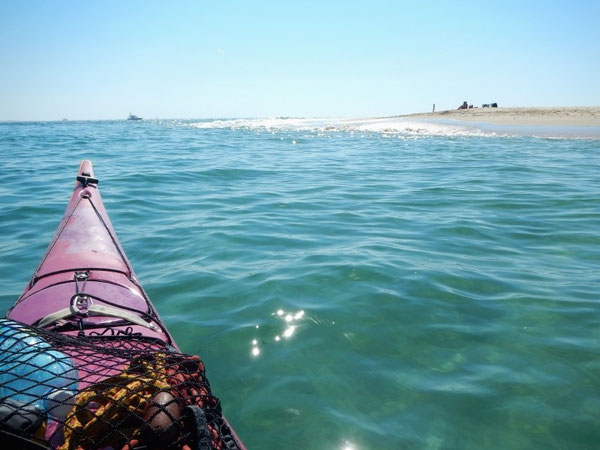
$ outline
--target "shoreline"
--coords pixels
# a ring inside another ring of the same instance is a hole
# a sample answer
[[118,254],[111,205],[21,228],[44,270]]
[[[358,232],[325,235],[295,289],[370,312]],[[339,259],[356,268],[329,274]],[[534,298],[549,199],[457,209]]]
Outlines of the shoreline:
[[539,126],[558,126],[562,127],[577,126],[600,126],[600,107],[500,107],[496,108],[478,108],[458,110],[448,110],[431,113],[416,113],[405,115],[393,116],[394,118],[413,119],[447,119],[466,122],[478,122],[496,125]]

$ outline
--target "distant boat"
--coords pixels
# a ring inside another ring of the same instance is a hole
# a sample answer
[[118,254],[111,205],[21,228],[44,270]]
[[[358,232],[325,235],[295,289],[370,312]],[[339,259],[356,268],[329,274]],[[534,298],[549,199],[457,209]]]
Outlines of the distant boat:
[[137,116],[133,114],[129,114],[128,118],[126,119],[128,120],[137,121],[142,120],[142,118]]

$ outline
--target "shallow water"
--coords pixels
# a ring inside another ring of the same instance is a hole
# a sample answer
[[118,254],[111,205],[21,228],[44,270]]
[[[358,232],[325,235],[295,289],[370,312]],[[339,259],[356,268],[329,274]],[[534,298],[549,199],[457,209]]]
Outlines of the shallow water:
[[335,126],[322,126],[322,121],[272,120],[268,121],[186,121],[15,123],[0,125],[0,308],[5,311],[20,294],[52,237],[66,206],[80,159],[92,159],[107,210],[137,274],[183,351],[202,355],[215,393],[221,398],[226,416],[250,449],[509,448],[597,448],[600,432],[600,141],[488,136],[476,130],[371,128],[341,121]]

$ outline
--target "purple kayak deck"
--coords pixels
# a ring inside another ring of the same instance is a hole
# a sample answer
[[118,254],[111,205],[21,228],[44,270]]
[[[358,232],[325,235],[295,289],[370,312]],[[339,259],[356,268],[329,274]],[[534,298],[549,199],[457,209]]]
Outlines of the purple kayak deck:
[[[51,329],[60,326],[61,333],[69,335],[79,335],[82,328],[85,335],[97,334],[107,330],[156,338],[178,350],[177,346],[137,279],[117,237],[102,201],[91,162],[85,159],[80,165],[73,193],[61,222],[41,262],[21,296],[7,313],[8,318],[27,324]],[[98,380],[115,374],[113,370],[103,371],[102,363],[92,363],[94,371],[98,373]],[[225,419],[240,449],[246,449]],[[110,315],[94,310],[94,306],[110,308]],[[90,306],[88,314],[83,314],[78,298],[85,298],[84,311]],[[58,321],[54,320],[60,310],[69,314]],[[75,360],[75,365],[90,365],[90,360]]]
[[[8,313],[6,317],[35,326],[52,314],[72,307],[76,296],[86,295],[86,301],[93,305],[106,305],[112,308],[120,308],[144,321],[146,326],[124,322],[126,318],[115,315],[104,315],[100,312],[91,312],[85,317],[76,313],[61,320],[77,322],[81,319],[86,334],[104,328],[116,329],[129,327],[145,336],[158,338],[171,345],[175,345],[171,337],[135,276],[134,272],[120,244],[104,207],[90,161],[82,161],[73,193],[59,227],[40,264],[23,293]],[[54,321],[45,327],[55,326]],[[68,335],[78,331],[67,331]]]

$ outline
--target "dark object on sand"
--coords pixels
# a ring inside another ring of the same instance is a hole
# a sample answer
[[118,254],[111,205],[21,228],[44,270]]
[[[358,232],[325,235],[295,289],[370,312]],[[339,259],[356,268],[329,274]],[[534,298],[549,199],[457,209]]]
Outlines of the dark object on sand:
[[460,105],[457,109],[459,110],[464,109],[468,109],[468,105],[467,101],[464,101],[462,105]]

